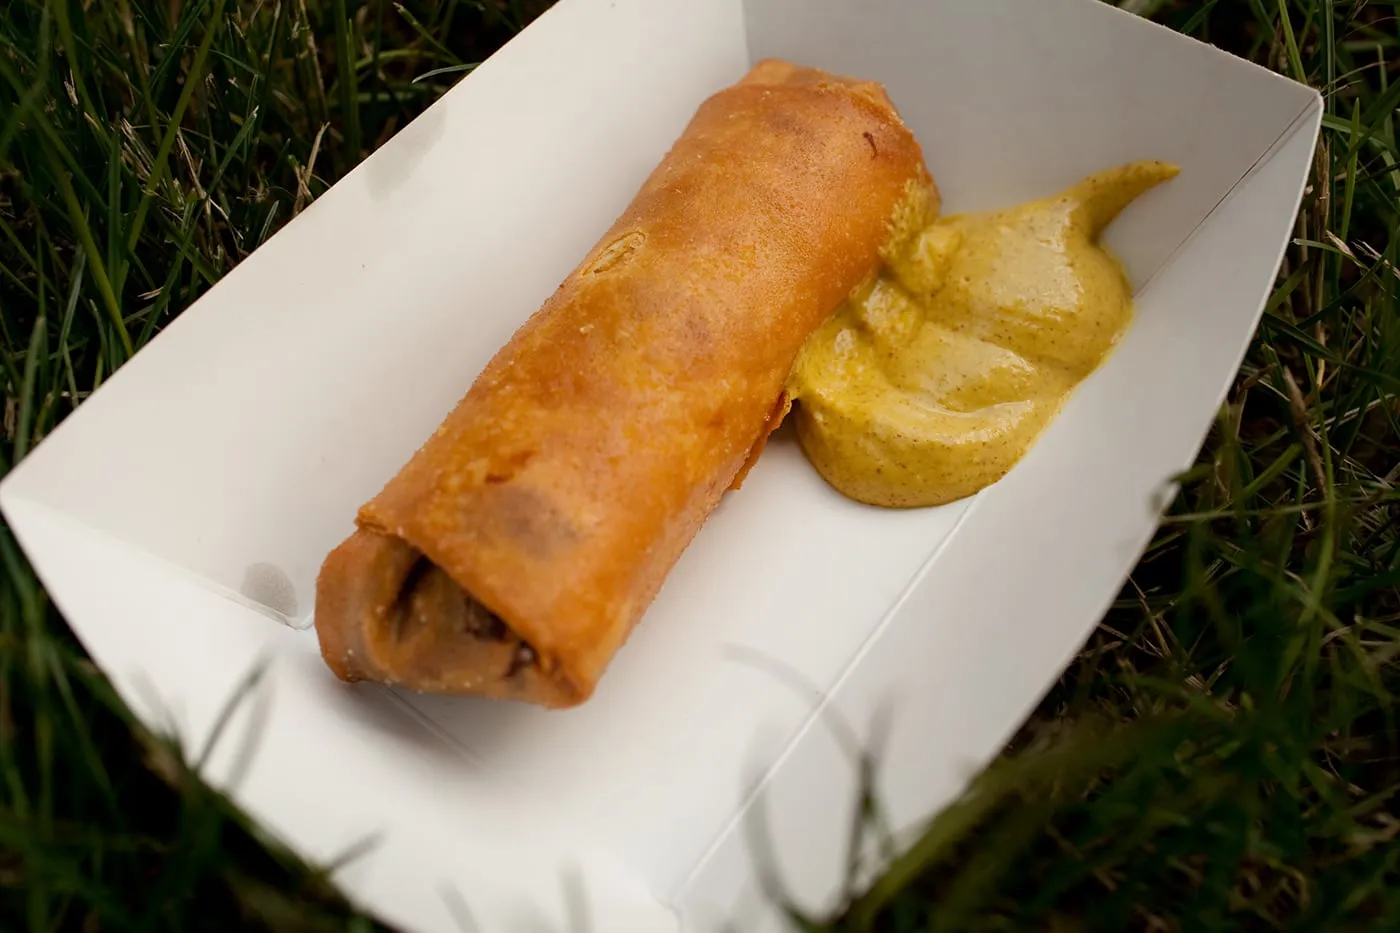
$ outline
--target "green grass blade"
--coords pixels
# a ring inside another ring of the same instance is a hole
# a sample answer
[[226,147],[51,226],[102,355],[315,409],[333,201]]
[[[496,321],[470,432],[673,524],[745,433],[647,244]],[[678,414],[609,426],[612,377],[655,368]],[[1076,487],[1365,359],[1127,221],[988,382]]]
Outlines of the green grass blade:
[[353,166],[361,160],[363,150],[360,121],[356,75],[353,64],[357,57],[352,48],[351,34],[353,27],[347,13],[345,0],[333,0],[334,27],[339,71],[339,94],[341,114],[344,124],[347,164]]
[[41,314],[34,322],[23,371],[23,381],[20,387],[18,412],[15,433],[12,463],[17,464],[25,457],[29,449],[33,420],[38,372],[46,352],[47,322]]
[[[179,98],[172,112],[155,157],[150,176],[147,181],[127,235],[126,252],[133,253],[141,236],[147,215],[164,179],[178,131],[195,90],[202,82],[209,53],[224,21],[225,0],[214,0],[213,8],[207,23],[204,35],[196,51],[188,74],[184,80]],[[117,274],[119,281],[124,281],[127,265],[125,258]]]
[[135,352],[130,336],[126,328],[120,305],[101,259],[94,237],[68,175],[61,167],[54,166],[54,177],[75,232],[89,259],[93,276],[112,325],[127,359]]

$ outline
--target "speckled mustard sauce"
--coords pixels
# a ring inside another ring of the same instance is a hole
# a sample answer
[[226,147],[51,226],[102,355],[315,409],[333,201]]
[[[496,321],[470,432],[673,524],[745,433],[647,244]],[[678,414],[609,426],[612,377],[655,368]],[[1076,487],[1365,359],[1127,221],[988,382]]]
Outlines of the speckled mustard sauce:
[[927,507],[963,498],[1000,479],[1029,448],[1079,382],[1099,365],[1129,325],[1132,314],[1131,288],[1118,262],[1097,242],[1104,228],[1138,196],[1179,173],[1176,167],[1160,162],[1138,162],[1095,174],[1059,195],[1003,211],[935,218],[926,192],[913,191],[895,217],[880,276],[860,287],[804,345],[789,380],[799,439],[810,461],[833,487],[855,500],[886,507]]

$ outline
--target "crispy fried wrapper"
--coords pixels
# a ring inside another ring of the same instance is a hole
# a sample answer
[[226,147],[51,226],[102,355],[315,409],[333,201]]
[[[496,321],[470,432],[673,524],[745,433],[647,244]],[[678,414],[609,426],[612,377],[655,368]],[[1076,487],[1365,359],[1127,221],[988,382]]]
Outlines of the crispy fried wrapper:
[[726,490],[737,485],[787,411],[784,382],[804,340],[876,266],[897,208],[912,196],[938,199],[918,145],[880,86],[767,60],[740,82],[708,99],[621,217],[561,286],[496,355],[446,420],[381,492],[358,512],[357,531],[327,557],[318,580],[315,623],[325,661],[342,680],[370,680],[435,693],[470,694],[567,708],[587,699],[681,554]]

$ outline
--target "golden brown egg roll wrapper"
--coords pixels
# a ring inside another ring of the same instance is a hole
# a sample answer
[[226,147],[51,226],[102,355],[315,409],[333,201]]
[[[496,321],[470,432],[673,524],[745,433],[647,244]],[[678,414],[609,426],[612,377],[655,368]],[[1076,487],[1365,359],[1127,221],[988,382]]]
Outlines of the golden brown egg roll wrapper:
[[454,410],[413,458],[357,516],[358,530],[326,558],[318,582],[315,622],[326,662],[341,679],[385,682],[429,692],[474,694],[562,707],[585,701],[680,555],[728,488],[736,485],[788,408],[783,383],[804,340],[876,266],[895,211],[917,189],[933,190],[918,145],[880,86],[770,60],[706,101],[631,204],[575,271],[497,354]]

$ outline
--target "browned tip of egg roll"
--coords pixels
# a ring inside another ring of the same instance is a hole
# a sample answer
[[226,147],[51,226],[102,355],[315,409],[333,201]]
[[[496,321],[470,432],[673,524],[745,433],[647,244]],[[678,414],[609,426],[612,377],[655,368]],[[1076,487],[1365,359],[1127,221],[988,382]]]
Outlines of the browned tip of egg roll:
[[880,86],[778,61],[764,61],[739,83],[708,99],[629,206],[573,273],[497,354],[429,440],[358,515],[358,530],[327,557],[318,581],[315,621],[325,661],[341,679],[378,681],[426,691],[522,700],[556,708],[586,700],[668,573],[726,490],[737,485],[787,411],[784,383],[802,343],[859,283],[874,274],[898,208],[916,197],[938,201],[917,143]]

